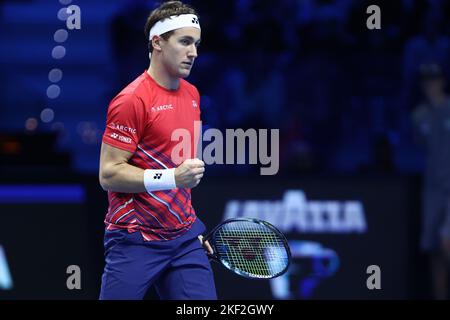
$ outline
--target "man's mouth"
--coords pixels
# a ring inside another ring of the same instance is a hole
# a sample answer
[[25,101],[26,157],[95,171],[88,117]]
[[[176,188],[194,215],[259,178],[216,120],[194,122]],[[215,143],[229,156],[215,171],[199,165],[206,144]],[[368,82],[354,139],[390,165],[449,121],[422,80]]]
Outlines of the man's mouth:
[[181,64],[188,65],[189,67],[192,66],[192,62],[187,61],[183,61],[185,62],[181,62],[183,63]]

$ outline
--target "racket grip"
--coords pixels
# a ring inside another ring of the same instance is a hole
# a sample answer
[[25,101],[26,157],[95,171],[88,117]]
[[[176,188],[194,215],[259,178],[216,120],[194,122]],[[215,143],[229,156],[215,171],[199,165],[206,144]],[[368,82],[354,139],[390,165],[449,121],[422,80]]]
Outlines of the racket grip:
[[206,254],[210,261],[211,260],[217,262],[219,261],[219,259],[217,255],[215,254],[210,254],[208,251]]

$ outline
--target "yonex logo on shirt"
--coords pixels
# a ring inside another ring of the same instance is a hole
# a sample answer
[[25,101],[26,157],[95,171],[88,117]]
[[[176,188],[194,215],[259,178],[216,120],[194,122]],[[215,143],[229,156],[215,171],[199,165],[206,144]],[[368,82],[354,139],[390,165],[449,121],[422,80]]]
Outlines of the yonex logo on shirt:
[[161,179],[162,173],[156,173],[154,177],[154,179]]
[[131,144],[132,142],[131,138],[120,135],[116,134],[118,133],[113,133],[109,136],[111,136],[111,138],[118,140],[122,142],[124,142],[128,144]]
[[192,100],[192,107],[197,108],[198,106],[195,100]]

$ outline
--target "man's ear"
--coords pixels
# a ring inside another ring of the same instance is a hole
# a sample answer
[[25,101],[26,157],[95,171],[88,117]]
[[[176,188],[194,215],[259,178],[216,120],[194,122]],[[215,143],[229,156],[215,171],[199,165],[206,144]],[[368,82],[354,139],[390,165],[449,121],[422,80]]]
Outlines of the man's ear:
[[152,38],[152,42],[153,50],[159,51],[163,50],[161,48],[161,43],[163,39],[162,38],[158,36],[155,36]]

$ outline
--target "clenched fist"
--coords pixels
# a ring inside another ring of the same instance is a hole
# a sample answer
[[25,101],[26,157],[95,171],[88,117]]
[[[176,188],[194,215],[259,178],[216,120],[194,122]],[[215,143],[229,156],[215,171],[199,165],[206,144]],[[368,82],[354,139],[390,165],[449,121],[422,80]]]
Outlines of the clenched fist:
[[175,181],[177,187],[186,188],[192,188],[196,187],[199,183],[202,177],[205,170],[205,166],[204,162],[199,159],[195,158],[196,159],[187,159],[180,165],[175,169]]

